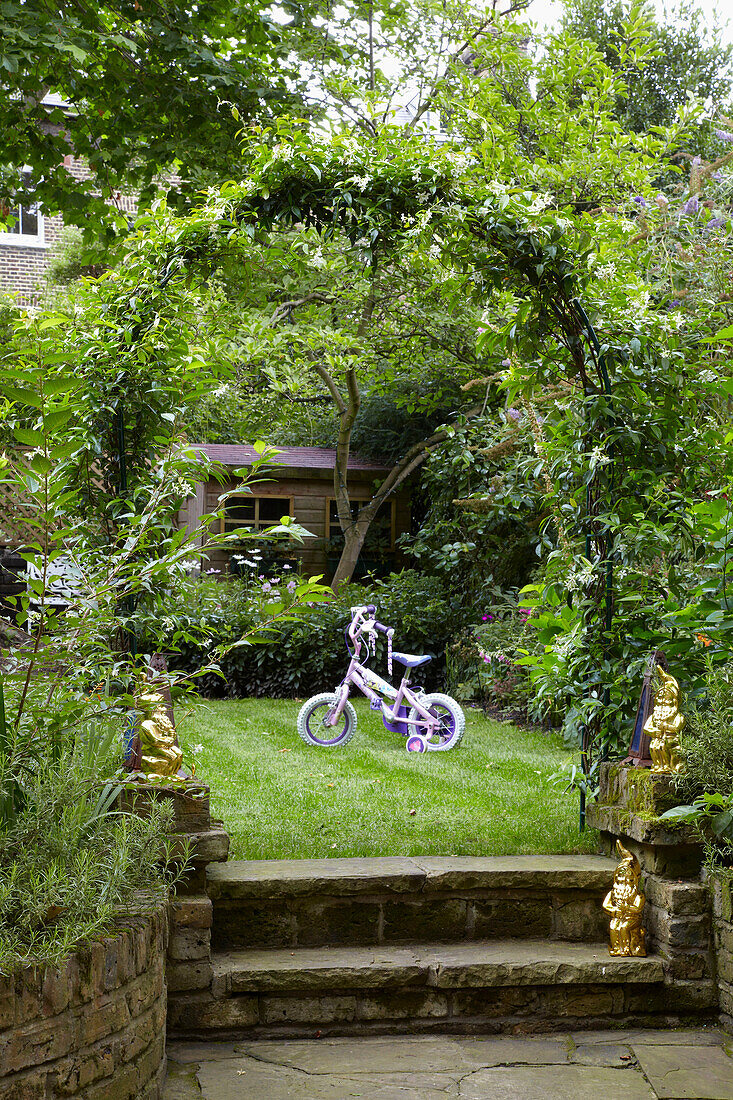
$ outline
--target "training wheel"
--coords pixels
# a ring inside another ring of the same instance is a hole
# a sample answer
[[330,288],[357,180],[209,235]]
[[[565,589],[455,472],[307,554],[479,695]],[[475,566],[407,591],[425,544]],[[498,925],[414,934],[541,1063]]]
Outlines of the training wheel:
[[408,752],[418,752],[423,753],[428,751],[428,746],[426,738],[420,734],[412,734],[408,736],[405,747]]

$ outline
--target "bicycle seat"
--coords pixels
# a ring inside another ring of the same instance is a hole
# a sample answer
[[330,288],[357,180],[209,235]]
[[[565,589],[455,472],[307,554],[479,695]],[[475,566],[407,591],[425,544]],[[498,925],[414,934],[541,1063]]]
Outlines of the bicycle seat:
[[420,666],[434,659],[429,655],[412,655],[394,651],[392,655],[393,660],[401,664],[407,668],[412,668]]

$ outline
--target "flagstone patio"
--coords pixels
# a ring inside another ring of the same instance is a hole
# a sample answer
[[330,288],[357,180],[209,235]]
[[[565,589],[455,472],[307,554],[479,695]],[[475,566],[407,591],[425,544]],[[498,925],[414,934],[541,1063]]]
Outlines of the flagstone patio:
[[169,1071],[164,1100],[342,1100],[366,1096],[373,1100],[444,1100],[449,1096],[465,1100],[570,1100],[577,1097],[601,1097],[605,1100],[733,1100],[733,1040],[715,1026],[697,1030],[635,1030],[571,1033],[529,1038],[490,1037],[412,1036],[214,1043],[172,1042],[168,1045]]

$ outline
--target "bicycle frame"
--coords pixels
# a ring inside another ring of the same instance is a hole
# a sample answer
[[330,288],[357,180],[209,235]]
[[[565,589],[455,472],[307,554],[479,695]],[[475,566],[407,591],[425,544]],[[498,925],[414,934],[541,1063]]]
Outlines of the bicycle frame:
[[[356,614],[347,632],[354,645],[354,651],[346,674],[338,689],[339,700],[334,710],[325,720],[326,725],[335,726],[340,719],[352,685],[359,689],[369,700],[374,709],[380,709],[385,719],[392,723],[402,722],[417,727],[427,722],[429,733],[437,719],[422,704],[419,697],[409,687],[409,670],[407,668],[398,689],[359,661],[362,646],[361,637],[362,633],[374,634],[376,627],[375,620]],[[405,702],[416,709],[422,720],[400,715],[400,707]],[[392,709],[382,697],[383,695],[392,701]]]

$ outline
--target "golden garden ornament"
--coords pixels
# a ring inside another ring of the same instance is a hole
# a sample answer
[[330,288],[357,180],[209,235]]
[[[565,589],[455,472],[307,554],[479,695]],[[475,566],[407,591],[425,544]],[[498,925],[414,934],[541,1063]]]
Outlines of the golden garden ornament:
[[644,732],[650,739],[651,770],[653,774],[677,774],[682,768],[682,763],[679,746],[679,736],[685,724],[685,717],[680,711],[680,688],[676,679],[658,665],[657,674],[661,683],[655,694],[653,710],[644,727]]
[[611,915],[609,952],[611,956],[646,957],[645,932],[641,922],[646,898],[640,888],[640,877],[641,871],[638,859],[617,840],[617,851],[621,859],[614,873],[613,885],[603,902],[603,908]]
[[148,712],[148,716],[139,724],[138,735],[140,740],[141,770],[147,773],[175,777],[182,765],[182,752],[177,742],[175,729],[167,715],[165,699],[158,691],[151,690],[139,696],[138,703],[140,708]]

